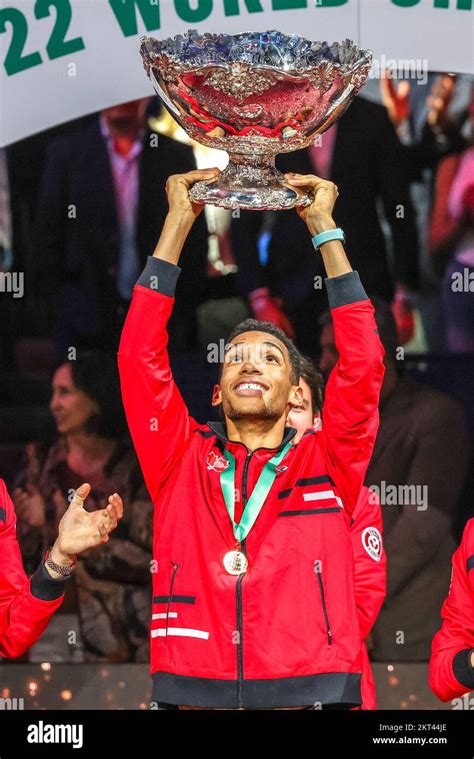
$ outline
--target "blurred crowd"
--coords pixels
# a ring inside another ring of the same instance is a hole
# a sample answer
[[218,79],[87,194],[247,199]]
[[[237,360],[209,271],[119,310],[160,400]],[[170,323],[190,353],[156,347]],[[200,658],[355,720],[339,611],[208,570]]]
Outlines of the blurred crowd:
[[[167,176],[201,166],[225,165],[225,156],[193,144],[153,98],[147,98],[114,107],[26,139],[0,151],[0,269],[5,285],[0,295],[0,451],[3,472],[18,515],[18,536],[26,569],[32,573],[55,531],[73,489],[86,480],[93,486],[88,508],[102,508],[110,492],[121,493],[125,511],[119,528],[101,549],[81,557],[65,602],[41,640],[28,652],[31,661],[146,661],[151,588],[152,507],[124,422],[115,358],[120,332],[136,279],[155,246],[168,208],[164,188]],[[277,157],[280,170],[314,174],[334,181],[340,190],[334,219],[345,232],[347,254],[374,303],[378,328],[385,350],[386,371],[380,404],[380,429],[365,485],[379,490],[414,486],[414,502],[381,500],[387,561],[387,596],[369,640],[370,655],[374,661],[428,661],[432,636],[439,627],[439,612],[449,586],[451,556],[467,519],[473,515],[474,363],[474,84],[450,74],[430,74],[427,86],[396,81],[386,73],[376,98],[357,97],[345,114],[309,148]],[[307,356],[305,425],[317,427],[322,398],[318,369],[326,379],[338,358],[324,289],[322,265],[301,219],[293,212],[233,212],[207,207],[195,225],[183,251],[175,306],[169,327],[174,374],[192,414],[202,422],[213,417],[209,401],[218,366],[209,356],[237,323],[249,315],[281,327]],[[22,275],[22,297],[7,288],[9,274]]]

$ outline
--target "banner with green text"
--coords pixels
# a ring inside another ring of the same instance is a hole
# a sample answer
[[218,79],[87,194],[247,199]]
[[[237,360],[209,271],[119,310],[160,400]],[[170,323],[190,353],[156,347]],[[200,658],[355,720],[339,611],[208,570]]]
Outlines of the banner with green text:
[[385,68],[394,68],[402,76],[422,81],[427,70],[473,73],[474,65],[472,0],[0,0],[0,52],[1,66],[0,113],[0,147],[49,127],[117,103],[152,94],[152,89],[144,72],[138,51],[140,36],[147,33],[162,39],[195,28],[200,31],[235,33],[243,31],[276,29],[316,40],[338,41],[349,38],[374,52],[373,77]]

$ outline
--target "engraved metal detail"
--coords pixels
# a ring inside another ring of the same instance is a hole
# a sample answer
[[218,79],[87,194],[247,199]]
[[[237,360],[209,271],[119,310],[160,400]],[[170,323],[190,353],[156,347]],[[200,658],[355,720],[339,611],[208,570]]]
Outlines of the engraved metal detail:
[[[361,49],[349,40],[330,44],[276,31],[250,32],[234,35],[202,34],[193,30],[161,41],[147,36],[141,38],[141,53],[145,70],[162,102],[191,138],[207,146],[228,151],[230,155],[230,165],[212,185],[200,183],[200,200],[228,208],[264,208],[267,201],[270,209],[288,208],[304,201],[285,187],[282,175],[272,168],[274,156],[281,152],[289,152],[307,147],[342,115],[366,81],[371,63],[371,53]],[[256,165],[254,174],[247,167],[252,162]],[[207,195],[202,189],[208,185]]]

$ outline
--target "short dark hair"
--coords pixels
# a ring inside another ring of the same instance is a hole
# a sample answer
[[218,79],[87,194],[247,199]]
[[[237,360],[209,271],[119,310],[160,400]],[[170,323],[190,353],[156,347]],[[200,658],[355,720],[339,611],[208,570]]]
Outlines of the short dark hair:
[[300,379],[304,379],[308,385],[311,392],[312,408],[313,414],[317,411],[322,412],[324,397],[324,381],[323,377],[314,364],[311,359],[305,356],[301,356],[300,365]]
[[[248,318],[237,325],[232,331],[228,337],[226,342],[226,346],[233,340],[240,335],[247,332],[257,331],[269,334],[281,341],[288,351],[291,368],[291,379],[293,384],[297,386],[300,375],[300,371],[301,355],[293,341],[279,328],[269,322],[259,321],[252,318]],[[222,364],[221,369],[220,373],[222,373]]]
[[64,361],[59,365],[70,365],[73,384],[98,404],[99,413],[92,416],[88,421],[86,427],[88,432],[107,438],[121,438],[126,436],[127,430],[121,397],[117,365],[113,357],[99,351],[92,350],[78,353],[76,360]]

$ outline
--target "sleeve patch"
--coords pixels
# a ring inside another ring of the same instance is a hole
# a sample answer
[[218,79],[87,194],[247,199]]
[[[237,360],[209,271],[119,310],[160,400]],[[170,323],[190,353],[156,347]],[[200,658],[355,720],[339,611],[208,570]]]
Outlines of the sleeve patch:
[[363,546],[365,550],[374,561],[380,561],[382,556],[383,543],[381,533],[374,527],[367,527],[363,532],[361,537]]

